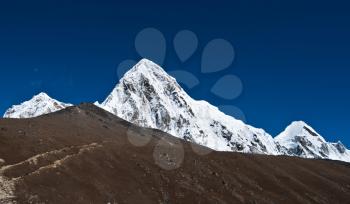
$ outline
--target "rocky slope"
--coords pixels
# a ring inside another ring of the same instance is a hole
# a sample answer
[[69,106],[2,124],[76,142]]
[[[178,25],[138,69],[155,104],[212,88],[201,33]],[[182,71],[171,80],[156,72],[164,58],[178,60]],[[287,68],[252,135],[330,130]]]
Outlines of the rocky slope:
[[206,149],[205,147],[197,146],[154,129],[147,129],[136,126],[90,104],[82,104],[53,113],[34,118],[18,120],[14,119],[0,119],[0,203],[127,203],[277,203],[345,203],[350,200],[350,166],[346,163],[333,161],[311,160],[293,157],[244,154],[229,152],[212,152],[206,155],[198,155],[193,149]]

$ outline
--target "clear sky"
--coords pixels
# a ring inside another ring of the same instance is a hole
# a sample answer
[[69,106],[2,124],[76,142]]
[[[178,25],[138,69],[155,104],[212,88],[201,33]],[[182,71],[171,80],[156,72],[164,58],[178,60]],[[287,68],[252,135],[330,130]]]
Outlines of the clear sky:
[[[239,107],[244,113],[249,124],[263,128],[273,135],[279,134],[292,120],[304,120],[330,141],[342,140],[349,148],[350,144],[349,108],[350,100],[350,37],[350,4],[345,1],[314,1],[310,0],[276,1],[247,0],[237,1],[129,1],[124,2],[96,0],[72,1],[59,0],[27,1],[14,1],[1,1],[0,9],[0,115],[12,104],[17,104],[42,91],[61,101],[75,103],[101,101],[105,98],[118,81],[116,66],[125,59],[139,60],[134,43],[137,33],[147,27],[156,28],[163,33],[168,44],[164,66],[166,71],[181,69],[190,71],[199,78],[200,84],[194,88],[187,90],[193,98],[206,100],[215,105],[233,105]],[[201,51],[207,42],[215,38],[222,38],[231,42],[235,49],[236,56],[232,66],[225,70],[212,74],[204,74],[200,73]],[[198,51],[187,61],[183,64],[176,55],[172,43],[173,38],[177,32],[184,29],[192,30],[199,38]],[[234,100],[224,99],[209,93],[216,80],[226,74],[234,74],[243,81],[243,94]]]

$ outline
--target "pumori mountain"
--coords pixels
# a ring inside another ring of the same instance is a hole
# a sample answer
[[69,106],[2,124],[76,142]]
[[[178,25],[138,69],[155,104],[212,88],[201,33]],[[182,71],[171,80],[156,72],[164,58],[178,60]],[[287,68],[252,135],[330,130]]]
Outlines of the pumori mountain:
[[67,107],[72,106],[72,104],[68,104],[60,102],[54,99],[53,99],[45,93],[42,92],[37,95],[36,95],[31,99],[28,101],[24,102],[19,105],[15,105],[8,109],[5,113],[3,117],[6,118],[30,118],[50,113],[63,109]]
[[[340,142],[336,143],[325,142],[324,138],[304,122],[294,122],[275,138],[274,138],[262,129],[255,128],[221,112],[219,109],[204,101],[198,101],[191,98],[180,86],[173,77],[169,76],[161,67],[146,59],[143,59],[127,72],[112,91],[110,95],[101,104],[97,102],[94,104],[122,118],[140,126],[158,129],[183,139],[200,144],[219,151],[231,151],[249,153],[296,156],[307,158],[318,158],[340,160],[350,162],[350,151],[345,148]],[[45,94],[41,93],[29,101],[25,102],[20,105],[11,107],[5,114],[4,117],[15,118],[20,118],[33,117],[62,109],[71,105],[59,102],[49,97]]]
[[343,144],[339,141],[336,143],[332,143],[328,142],[318,133],[311,127],[302,121],[296,121],[290,125],[281,133],[275,137],[276,144],[280,147],[281,154],[306,158],[317,158],[337,160],[341,160],[345,161],[350,162],[350,150],[347,150]]
[[252,127],[221,112],[215,107],[204,101],[197,101],[191,98],[179,85],[174,78],[168,75],[161,67],[146,59],[143,59],[124,75],[112,92],[100,106],[104,109],[126,120],[141,126],[159,129],[173,135],[208,147],[216,150],[271,154],[277,154],[277,148],[272,137],[263,130]]

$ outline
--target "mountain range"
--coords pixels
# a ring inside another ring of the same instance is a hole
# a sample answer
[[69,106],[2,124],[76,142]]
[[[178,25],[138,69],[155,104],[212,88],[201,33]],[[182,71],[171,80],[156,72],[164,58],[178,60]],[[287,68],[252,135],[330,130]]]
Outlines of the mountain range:
[[[149,60],[142,59],[124,75],[116,86],[102,103],[95,102],[95,105],[125,120],[142,127],[158,129],[172,135],[217,151],[228,151],[259,154],[295,156],[305,158],[328,159],[350,162],[350,151],[340,141],[336,143],[328,142],[310,126],[302,121],[293,122],[282,132],[278,136],[273,137],[261,128],[256,128],[223,113],[216,107],[205,101],[194,100],[184,91],[174,78],[167,74],[161,67]],[[5,112],[4,118],[30,118],[54,112],[72,106],[72,104],[60,102],[50,97],[45,93],[40,93],[29,100],[19,105],[15,105]]]

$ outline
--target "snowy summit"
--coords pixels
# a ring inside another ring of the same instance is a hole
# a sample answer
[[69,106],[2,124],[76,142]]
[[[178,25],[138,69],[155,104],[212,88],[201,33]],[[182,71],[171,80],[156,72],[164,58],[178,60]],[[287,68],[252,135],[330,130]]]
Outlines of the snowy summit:
[[336,143],[332,143],[328,142],[318,133],[311,127],[302,121],[296,121],[290,125],[281,133],[275,137],[275,141],[281,146],[281,152],[286,155],[295,156],[306,158],[317,158],[337,160],[341,160],[345,161],[350,162],[350,151],[346,149],[344,145],[340,141]]
[[60,110],[73,105],[60,102],[50,97],[45,93],[42,92],[37,95],[36,95],[31,99],[19,105],[15,105],[6,111],[3,117],[6,118],[30,118],[46,114]]

